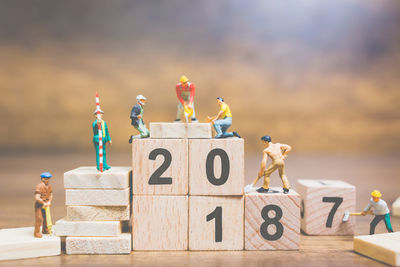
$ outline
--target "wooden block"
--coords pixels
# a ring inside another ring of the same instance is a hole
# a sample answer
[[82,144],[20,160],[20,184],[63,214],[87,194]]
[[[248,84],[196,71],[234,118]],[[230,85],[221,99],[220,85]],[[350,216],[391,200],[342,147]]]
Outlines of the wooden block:
[[259,193],[254,190],[245,195],[245,250],[298,250],[300,241],[300,195],[291,189],[288,194],[282,194],[282,188],[270,188],[270,193]]
[[227,139],[193,139],[189,140],[189,195],[243,195],[244,181],[244,140],[237,138],[229,138]]
[[66,189],[65,192],[66,201],[66,205],[82,205],[105,206],[128,206],[130,201],[129,189],[115,190],[104,190],[86,189],[88,190],[82,189]]
[[115,237],[66,237],[66,254],[130,254],[131,250],[131,234],[125,233],[119,236]]
[[185,138],[183,139],[190,138],[212,138],[212,132],[210,123],[150,123],[150,138],[157,138],[161,139],[172,138],[178,139]]
[[133,194],[138,195],[152,195],[156,194],[169,195],[187,195],[188,191],[188,141],[184,139],[138,139],[133,141],[132,146],[132,171]]
[[55,234],[58,236],[84,236],[88,237],[95,236],[101,237],[114,236],[119,236],[121,233],[121,225],[119,221],[68,221],[64,219],[56,221],[55,230]]
[[389,233],[369,235],[357,236],[354,237],[354,250],[359,253],[379,261],[395,266],[400,266],[400,232],[395,232],[393,233]]
[[67,215],[66,220],[69,221],[121,221],[130,219],[130,210],[129,206],[67,206]]
[[243,250],[244,246],[244,233],[243,229],[244,225],[244,197],[218,197],[214,196],[210,197],[206,196],[189,196],[189,250]]
[[397,216],[400,217],[400,196],[392,205],[392,214],[393,216]]
[[108,170],[101,173],[94,167],[80,167],[73,170],[64,173],[64,187],[67,189],[124,189],[129,187],[129,180],[131,169],[131,167],[112,167]]
[[6,260],[19,259],[32,258],[46,256],[53,256],[61,254],[61,240],[59,237],[52,235],[45,235],[41,238],[36,238],[33,236],[34,228],[32,227],[25,227],[21,228],[0,229],[0,260]]
[[133,250],[187,250],[188,246],[188,196],[133,196],[132,226]]
[[353,235],[355,227],[355,216],[350,216],[348,222],[343,222],[343,218],[345,211],[354,212],[356,211],[356,190],[354,186],[342,181],[334,180],[298,180],[296,188],[302,198],[301,228],[306,234],[313,235]]

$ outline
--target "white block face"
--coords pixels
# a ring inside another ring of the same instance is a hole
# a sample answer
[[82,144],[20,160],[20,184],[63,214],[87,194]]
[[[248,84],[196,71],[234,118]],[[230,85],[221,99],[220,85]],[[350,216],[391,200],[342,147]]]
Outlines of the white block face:
[[55,234],[58,236],[97,236],[101,237],[112,236],[119,236],[121,233],[121,225],[119,221],[68,221],[64,219],[60,219],[62,220],[57,221],[55,227]]
[[136,195],[187,195],[188,191],[188,141],[185,139],[138,139],[133,141],[132,146],[132,171],[133,194]]
[[288,194],[282,194],[282,188],[270,188],[270,193],[257,193],[254,188],[250,193],[245,195],[245,250],[298,250],[300,241],[300,196],[292,188]]
[[81,205],[104,206],[128,206],[130,201],[129,188],[128,189],[116,190],[111,190],[86,189],[88,190],[82,189],[69,189],[65,190],[66,198],[66,205]]
[[65,189],[124,189],[129,187],[129,178],[131,170],[131,167],[112,167],[108,170],[103,172],[99,172],[95,167],[81,167],[64,173],[64,185]]
[[201,139],[208,139],[212,138],[212,128],[210,123],[188,123],[187,125],[186,123],[187,131],[187,138],[192,139],[198,138]]
[[67,215],[66,219],[69,221],[122,221],[130,219],[130,210],[129,206],[67,206]]
[[125,233],[117,237],[66,237],[66,254],[130,254],[131,250],[131,234]]
[[395,216],[400,217],[400,197],[393,203],[392,208],[392,215]]
[[189,196],[189,250],[243,250],[244,245],[243,243],[244,201],[243,197],[225,197]]
[[236,195],[240,196],[243,195],[244,181],[244,140],[237,138],[229,138],[227,139],[195,139],[189,140],[189,194],[192,195]]
[[188,196],[133,196],[132,227],[133,250],[187,250],[188,246]]
[[356,206],[356,191],[355,187],[345,182],[336,180],[298,180],[296,188],[302,198],[301,228],[307,235],[353,235],[355,227],[355,217],[350,215],[348,221],[343,222],[344,211],[355,212]]
[[45,235],[41,238],[36,238],[33,236],[34,228],[32,227],[26,227],[22,228],[0,229],[0,260],[7,260],[20,259],[60,255],[61,253],[61,241],[59,237],[51,235]]
[[170,138],[174,139],[201,138],[212,138],[212,132],[210,123],[150,123],[150,137],[158,139],[166,139]]

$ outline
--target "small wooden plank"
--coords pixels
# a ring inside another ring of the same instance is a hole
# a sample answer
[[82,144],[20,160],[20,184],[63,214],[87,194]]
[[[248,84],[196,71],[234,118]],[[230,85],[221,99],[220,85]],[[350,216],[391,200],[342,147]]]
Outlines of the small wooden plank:
[[32,227],[25,227],[21,228],[0,229],[0,260],[5,260],[22,259],[39,257],[61,255],[61,240],[59,237],[52,235],[45,235],[41,238],[36,238],[33,236],[34,228]]
[[55,234],[58,236],[84,236],[88,237],[97,236],[101,237],[108,236],[119,236],[121,233],[121,223],[118,221],[68,221],[64,219],[56,221],[55,230]]
[[[191,196],[189,198],[189,250],[243,250],[244,246],[244,199],[243,197]],[[210,220],[206,220],[208,216]]]
[[69,189],[65,190],[66,205],[82,205],[105,206],[128,206],[130,201],[129,192],[129,187],[128,189],[116,190],[108,189],[110,190],[86,189]]
[[132,226],[133,250],[187,250],[188,246],[188,196],[133,196]]
[[400,217],[400,196],[392,205],[392,215],[395,216]]
[[131,250],[131,234],[127,233],[124,233],[119,236],[115,237],[66,237],[66,254],[122,254],[130,254]]
[[67,215],[66,220],[71,221],[121,221],[130,219],[130,206],[67,206]]
[[298,250],[300,242],[300,195],[291,189],[288,194],[282,193],[282,188],[272,187],[268,193],[258,193],[254,189],[245,195],[245,250]]
[[67,189],[124,189],[129,187],[129,179],[131,171],[131,167],[112,167],[108,170],[103,172],[99,172],[95,167],[80,167],[64,173],[64,188]]
[[188,141],[184,139],[138,139],[133,141],[132,146],[132,176],[133,186],[132,190],[134,195],[187,195],[188,191]]
[[230,138],[226,139],[193,139],[189,140],[189,195],[215,195],[219,196],[228,195],[243,195],[244,183],[244,140],[237,138]]
[[187,138],[192,139],[208,139],[212,138],[212,127],[210,123],[188,123],[186,124],[187,130]]
[[[355,186],[339,180],[298,180],[297,182],[296,189],[302,197],[302,207],[301,228],[306,234],[313,235],[354,235],[355,224],[355,220],[354,216],[350,216],[347,222],[343,222],[344,211],[355,212],[356,208],[356,190]],[[339,205],[334,213],[335,205]]]
[[354,250],[361,254],[382,262],[389,264],[393,266],[400,266],[400,232],[396,232],[390,233],[358,236],[354,236]]
[[173,123],[157,122],[155,123],[150,123],[150,138],[163,139],[170,138],[174,139],[201,138],[212,138],[212,131],[210,123]]

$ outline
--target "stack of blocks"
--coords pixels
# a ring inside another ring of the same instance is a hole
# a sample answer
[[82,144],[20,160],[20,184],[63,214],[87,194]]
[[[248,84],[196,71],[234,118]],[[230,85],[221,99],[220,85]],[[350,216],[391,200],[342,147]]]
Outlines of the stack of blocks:
[[121,232],[121,221],[129,221],[130,217],[130,183],[131,167],[114,167],[102,173],[96,170],[95,167],[81,167],[76,169],[69,171],[64,174],[64,185],[66,192],[67,218],[57,221],[55,228],[56,236],[66,236],[66,254],[129,254],[131,250],[131,234]]

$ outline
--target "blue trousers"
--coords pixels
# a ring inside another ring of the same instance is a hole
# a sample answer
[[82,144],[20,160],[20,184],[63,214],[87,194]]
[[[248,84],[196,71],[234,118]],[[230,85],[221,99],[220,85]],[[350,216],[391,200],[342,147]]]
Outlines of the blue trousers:
[[215,121],[214,123],[214,127],[217,134],[216,138],[223,138],[232,137],[234,136],[232,132],[227,132],[227,130],[232,124],[232,117],[225,117],[224,119],[220,119]]
[[370,235],[374,234],[375,233],[375,229],[378,223],[382,220],[384,220],[385,224],[386,227],[388,232],[393,232],[392,225],[391,227],[390,214],[388,213],[384,215],[376,215],[372,221],[371,220],[370,227]]

